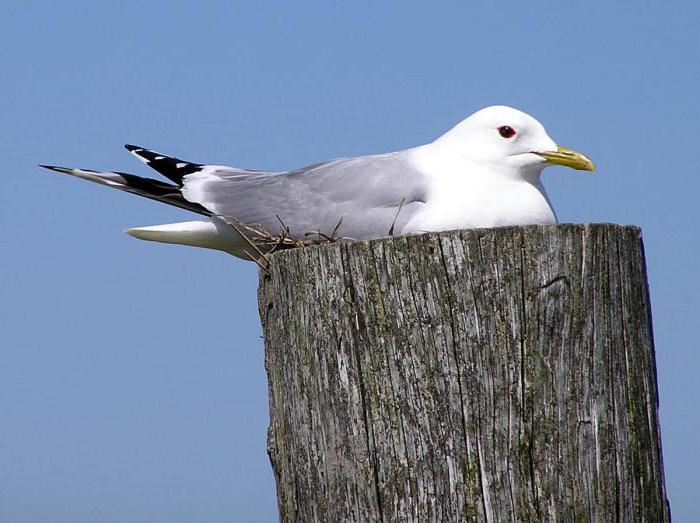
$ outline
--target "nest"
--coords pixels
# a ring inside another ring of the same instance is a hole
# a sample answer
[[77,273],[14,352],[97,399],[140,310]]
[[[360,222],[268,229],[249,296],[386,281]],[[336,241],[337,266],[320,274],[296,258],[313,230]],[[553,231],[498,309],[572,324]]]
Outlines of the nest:
[[[289,227],[278,215],[274,215],[280,224],[280,234],[272,233],[261,226],[253,224],[246,224],[230,216],[219,216],[223,221],[235,229],[250,248],[243,251],[245,255],[267,273],[269,273],[270,258],[273,253],[281,250],[342,241],[354,241],[354,238],[346,237],[339,237],[338,233],[343,223],[341,216],[330,235],[323,233],[319,230],[304,233],[304,239],[292,238]],[[393,236],[397,219],[404,206],[405,199],[401,198],[396,214],[388,231],[388,236]]]
[[347,240],[354,240],[353,238],[336,236],[343,222],[342,216],[329,236],[319,230],[314,232],[306,232],[303,239],[291,237],[290,229],[279,216],[275,216],[280,224],[280,233],[275,234],[256,224],[245,224],[234,218],[225,216],[219,217],[233,228],[243,239],[249,247],[243,251],[245,255],[267,273],[269,273],[270,256],[276,251]]

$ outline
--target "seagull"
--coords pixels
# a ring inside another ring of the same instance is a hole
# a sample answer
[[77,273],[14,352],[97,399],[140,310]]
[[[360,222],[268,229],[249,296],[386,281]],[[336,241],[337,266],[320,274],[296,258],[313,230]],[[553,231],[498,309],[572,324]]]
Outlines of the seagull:
[[560,165],[579,170],[594,171],[596,166],[584,154],[558,145],[549,137],[542,124],[526,113],[506,106],[492,106],[477,111],[431,143],[391,153],[337,159],[283,172],[272,172],[189,162],[134,145],[125,145],[128,151],[168,180],[164,181],[120,172],[107,172],[42,165],[47,168],[188,210],[203,216],[202,220],[132,228],[125,232],[138,239],[221,250],[241,258],[251,259],[249,231],[257,242],[262,237],[304,240],[310,236],[364,240],[391,235],[405,235],[454,229],[557,223],[557,218],[540,179],[542,171],[549,165]]

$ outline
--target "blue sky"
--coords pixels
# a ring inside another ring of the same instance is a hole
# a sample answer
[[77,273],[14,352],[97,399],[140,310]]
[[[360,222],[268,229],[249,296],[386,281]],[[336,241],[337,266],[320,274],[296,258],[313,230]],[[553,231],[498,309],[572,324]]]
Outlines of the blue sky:
[[127,227],[190,219],[187,213],[36,168],[37,163],[146,172],[121,146],[132,142],[194,161],[283,170],[335,157],[390,151],[428,142],[478,108],[497,103],[515,106],[537,116],[557,142],[584,151],[599,165],[597,176],[552,167],[543,179],[561,221],[634,223],[643,227],[654,316],[666,482],[676,521],[696,520],[700,386],[696,375],[700,360],[697,342],[700,169],[698,165],[700,10],[696,2],[618,4],[595,1],[568,7],[560,3],[372,2],[61,2],[4,0],[0,35],[0,149],[3,163],[0,199],[2,293],[0,302],[0,521],[129,521],[273,521],[276,517],[274,482],[265,451],[267,393],[256,304],[256,269],[250,264],[217,252],[139,242],[120,232]]

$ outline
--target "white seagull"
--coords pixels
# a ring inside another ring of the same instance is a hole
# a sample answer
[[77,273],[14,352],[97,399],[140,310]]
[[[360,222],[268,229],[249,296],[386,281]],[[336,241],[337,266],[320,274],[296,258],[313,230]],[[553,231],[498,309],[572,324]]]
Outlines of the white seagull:
[[326,237],[364,239],[453,229],[556,223],[557,219],[540,179],[543,168],[553,164],[589,171],[595,170],[594,164],[583,154],[557,145],[536,119],[518,110],[504,106],[491,106],[476,112],[431,143],[398,152],[333,160],[285,172],[270,172],[217,165],[197,164],[131,145],[125,147],[140,160],[168,179],[170,183],[124,173],[42,166],[195,212],[208,219],[128,229],[127,233],[139,239],[222,250],[242,258],[250,258],[250,245],[241,233],[253,231],[290,239],[305,239],[310,234]]

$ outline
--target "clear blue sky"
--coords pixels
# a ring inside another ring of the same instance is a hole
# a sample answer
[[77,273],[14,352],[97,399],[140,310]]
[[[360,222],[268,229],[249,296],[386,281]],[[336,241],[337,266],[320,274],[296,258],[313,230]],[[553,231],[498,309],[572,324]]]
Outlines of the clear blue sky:
[[0,151],[2,155],[0,293],[0,520],[18,522],[132,521],[171,522],[273,521],[276,517],[274,482],[265,451],[267,393],[256,304],[256,269],[223,253],[139,242],[120,232],[128,227],[189,219],[188,213],[37,168],[38,163],[146,172],[121,146],[133,142],[194,161],[283,170],[335,157],[389,151],[426,143],[476,109],[499,102],[521,108],[544,122],[554,140],[589,154],[600,168],[596,176],[553,167],[543,179],[562,221],[639,224],[644,232],[654,316],[666,481],[676,522],[697,520],[700,411],[698,368],[700,174],[698,164],[700,70],[697,2],[635,3],[586,2],[575,8],[558,3],[376,2],[61,2],[4,0],[0,35]]

